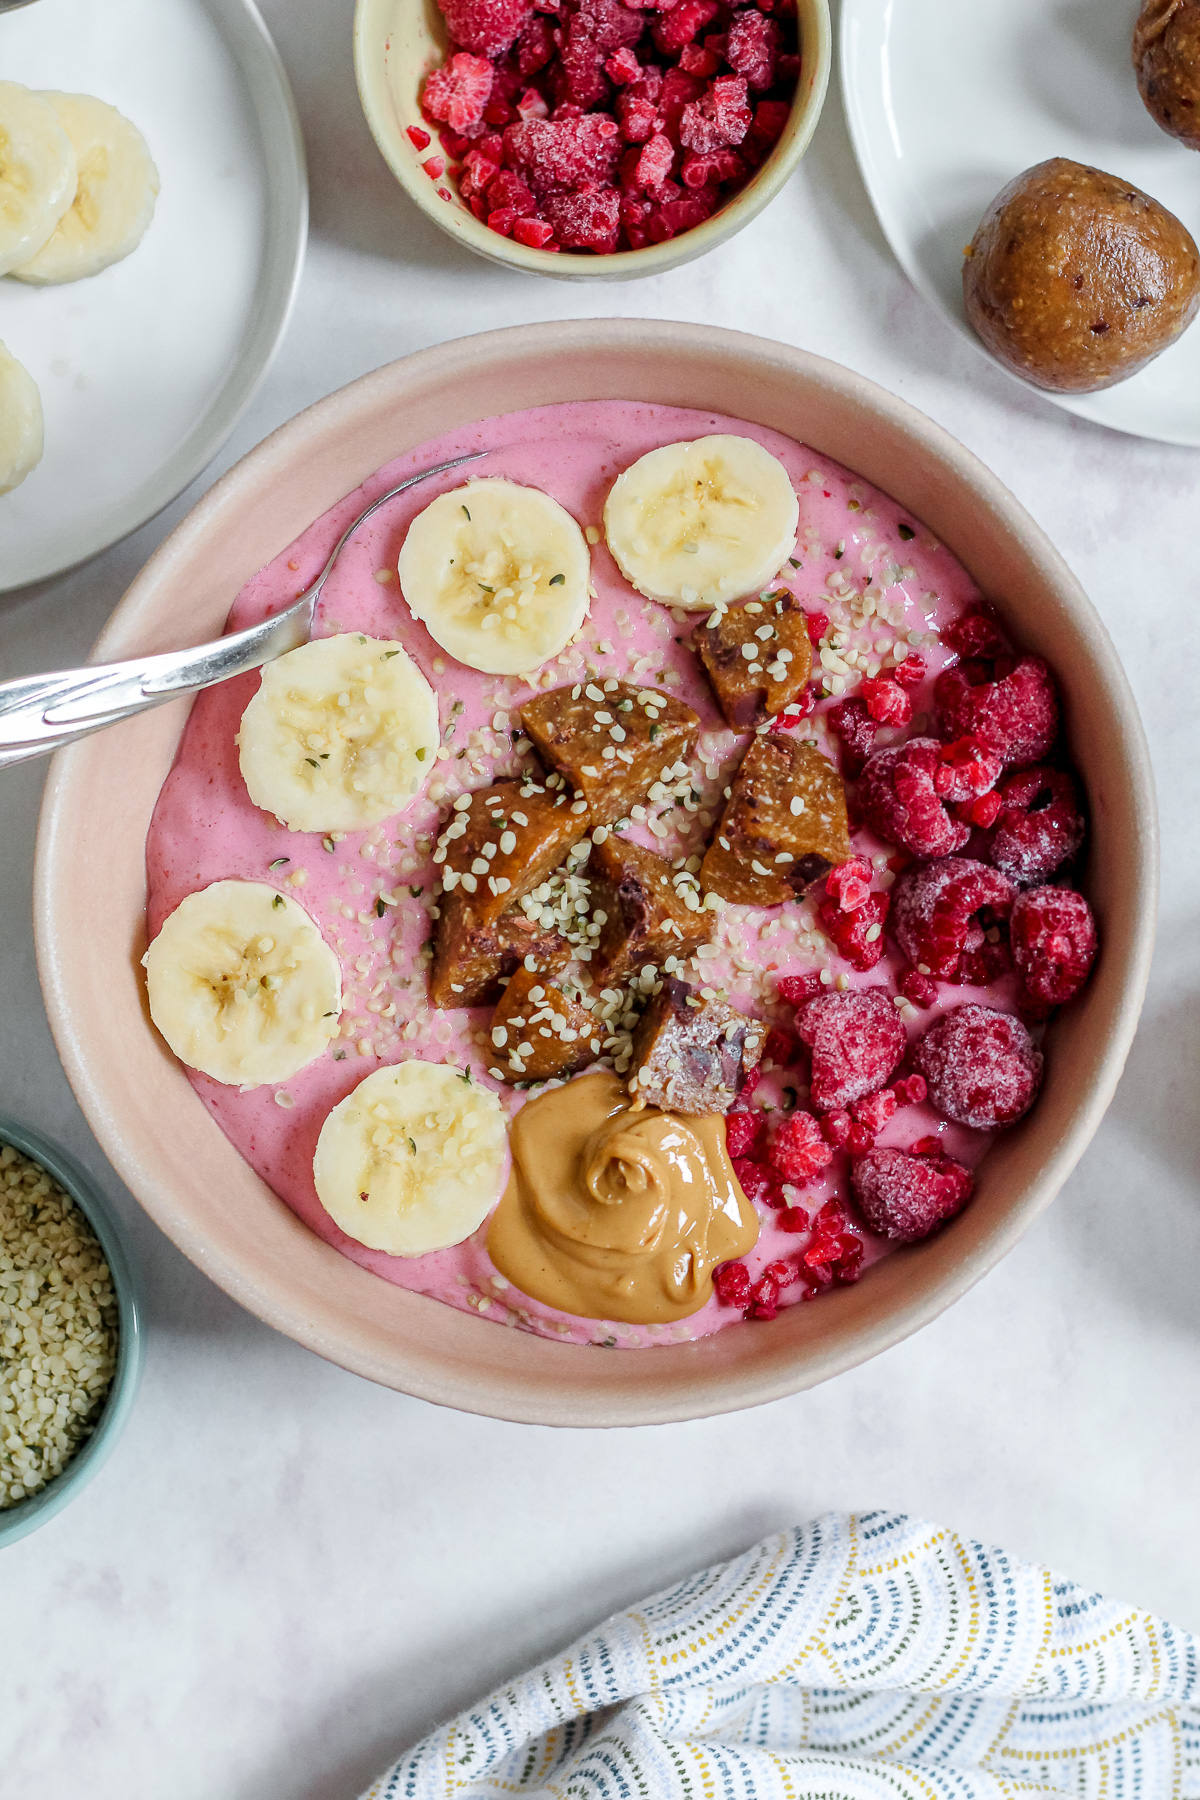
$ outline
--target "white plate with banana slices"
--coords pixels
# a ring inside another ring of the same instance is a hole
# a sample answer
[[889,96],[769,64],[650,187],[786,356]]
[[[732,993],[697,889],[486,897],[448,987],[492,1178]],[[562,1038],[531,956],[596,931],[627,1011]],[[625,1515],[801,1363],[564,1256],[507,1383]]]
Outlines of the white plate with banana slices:
[[8,234],[0,247],[0,494],[0,594],[74,567],[143,524],[185,488],[220,449],[263,377],[286,328],[301,270],[307,231],[307,190],[302,141],[287,77],[251,0],[41,0],[0,19],[0,97],[13,116],[0,131],[0,180]]

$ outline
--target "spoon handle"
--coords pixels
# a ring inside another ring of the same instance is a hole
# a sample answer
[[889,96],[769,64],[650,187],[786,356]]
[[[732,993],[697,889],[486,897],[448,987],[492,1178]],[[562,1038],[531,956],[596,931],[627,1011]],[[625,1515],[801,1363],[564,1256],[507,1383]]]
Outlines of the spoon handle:
[[249,671],[309,641],[315,604],[344,544],[378,508],[417,483],[488,454],[479,450],[421,471],[386,491],[355,517],[339,538],[316,580],[285,610],[253,626],[209,643],[178,651],[0,682],[0,768],[46,754],[97,730],[172,699]]

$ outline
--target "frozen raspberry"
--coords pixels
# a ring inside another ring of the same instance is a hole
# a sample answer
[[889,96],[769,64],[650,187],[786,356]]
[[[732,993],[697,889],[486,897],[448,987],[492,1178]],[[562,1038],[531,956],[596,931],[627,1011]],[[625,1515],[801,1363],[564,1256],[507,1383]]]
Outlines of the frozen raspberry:
[[787,1004],[798,1007],[824,990],[818,974],[810,974],[801,976],[786,976],[779,979],[777,989],[780,998]]
[[810,1226],[810,1216],[805,1209],[796,1204],[782,1209],[778,1214],[775,1221],[776,1226],[785,1232],[798,1234],[808,1231]]
[[964,847],[970,836],[970,827],[950,815],[935,787],[935,775],[941,764],[941,745],[930,738],[913,738],[901,747],[874,752],[865,766],[858,800],[864,819],[879,836],[901,846],[922,858],[942,857]]
[[814,649],[818,648],[829,627],[829,619],[828,614],[818,611],[806,614],[806,627],[810,642]]
[[628,46],[624,46],[614,52],[604,66],[609,77],[616,85],[623,86],[636,81],[641,73],[641,67],[635,54]]
[[853,1109],[853,1119],[858,1125],[862,1126],[874,1136],[888,1123],[898,1110],[899,1101],[894,1088],[885,1088],[855,1103]]
[[744,1307],[749,1300],[752,1284],[748,1269],[743,1262],[737,1261],[724,1264],[715,1269],[712,1278],[714,1291],[721,1304],[736,1307]]
[[766,1120],[762,1113],[749,1111],[733,1111],[725,1115],[726,1145],[730,1158],[754,1159],[765,1135]]
[[527,183],[513,170],[502,169],[488,186],[487,197],[493,208],[511,208],[517,217],[534,215],[536,209],[535,198]]
[[647,143],[655,131],[659,116],[656,104],[645,96],[629,93],[623,93],[618,97],[617,112],[622,136],[628,144]]
[[917,685],[925,678],[926,666],[923,658],[918,654],[911,652],[893,670],[893,679],[905,687],[912,687]]
[[499,208],[488,212],[486,221],[489,229],[503,236],[512,236],[517,220],[517,215],[512,208]]
[[523,217],[516,220],[512,229],[512,236],[524,246],[534,248],[544,248],[550,241],[553,235],[552,227],[545,221],[535,217]]
[[771,1169],[747,1158],[731,1157],[731,1163],[738,1182],[747,1199],[774,1208],[781,1208],[787,1203],[777,1177]]
[[822,930],[833,944],[839,956],[858,972],[866,972],[877,965],[885,949],[884,928],[890,905],[890,896],[885,893],[870,894],[860,906],[849,912],[842,911],[840,903],[826,899],[819,906],[818,915]]
[[861,684],[861,693],[870,718],[880,725],[901,726],[908,723],[912,715],[912,700],[897,680],[882,678],[864,678]]
[[1042,1007],[1062,1005],[1073,999],[1086,982],[1099,947],[1096,928],[1090,907],[1082,895],[1068,888],[1046,886],[1021,892],[1013,906],[1010,927],[1012,954],[1027,994]]
[[891,1090],[900,1106],[905,1106],[922,1103],[926,1100],[928,1091],[925,1079],[919,1075],[911,1075],[894,1083]]
[[585,34],[596,44],[609,53],[635,45],[644,30],[644,21],[619,0],[579,0],[578,10],[570,20],[568,28],[570,34],[581,36]]
[[657,134],[646,143],[639,156],[636,168],[636,179],[638,187],[645,188],[657,186],[670,176],[675,155],[674,147],[665,135]]
[[865,1247],[863,1241],[853,1229],[844,1210],[835,1199],[821,1206],[812,1223],[812,1237],[801,1258],[806,1274],[819,1287],[847,1283],[857,1280]]
[[577,190],[585,184],[610,185],[620,152],[620,136],[615,122],[607,116],[591,114],[572,119],[552,120],[531,119],[507,126],[503,137],[506,161],[524,177],[536,195],[543,195],[557,189]]
[[[685,106],[679,130],[680,140],[688,148],[699,153],[712,153],[723,147],[735,147],[742,142],[751,124],[752,115],[747,96],[747,85],[743,76],[729,75],[716,78],[702,98]],[[689,4],[698,4],[700,0],[684,0],[667,18],[672,19]]]
[[719,201],[719,193],[711,187],[686,193],[673,195],[653,210],[650,220],[650,234],[654,241],[661,241],[690,229],[711,216]]
[[1015,895],[1014,887],[999,871],[967,857],[948,857],[911,869],[900,876],[893,891],[892,929],[904,954],[923,971],[942,980],[961,979],[959,964],[964,953],[980,950],[988,924],[1008,918]]
[[815,1117],[805,1111],[795,1111],[781,1123],[769,1147],[768,1156],[770,1165],[783,1180],[797,1186],[806,1186],[832,1159],[833,1151],[826,1142]]
[[928,1083],[930,1102],[946,1118],[981,1130],[1010,1125],[1027,1113],[1039,1091],[1044,1060],[1019,1018],[970,1002],[936,1021],[914,1048],[913,1061]]
[[734,14],[728,30],[725,56],[731,68],[738,74],[745,77],[750,88],[756,91],[765,91],[773,85],[781,35],[778,23],[752,7]]
[[409,125],[406,129],[406,134],[415,148],[422,151],[429,146],[432,140],[428,132],[419,127]]
[[959,807],[959,815],[966,822],[984,829],[989,828],[995,821],[1002,807],[1002,802],[998,793],[993,790]]
[[469,151],[464,161],[464,170],[460,180],[460,190],[464,198],[469,200],[485,192],[499,172],[498,166],[489,160],[476,150]]
[[684,45],[679,55],[679,67],[687,73],[702,78],[708,78],[717,73],[721,65],[722,59],[709,49],[703,48],[694,42]]
[[812,1102],[821,1111],[843,1109],[884,1085],[904,1055],[907,1037],[894,1007],[881,988],[825,993],[804,1003],[795,1016],[799,1037],[812,1048]]
[[842,764],[845,774],[853,780],[860,774],[872,752],[878,727],[869,715],[865,701],[856,696],[839,701],[830,708],[827,717],[828,725],[843,742]]
[[1006,767],[1039,761],[1051,748],[1057,735],[1059,711],[1056,689],[1045,663],[1038,657],[1022,657],[1005,677],[973,685],[962,667],[943,670],[935,685],[938,733],[945,741],[973,735],[1002,758]]
[[790,1066],[796,1061],[799,1054],[799,1046],[790,1034],[776,1027],[769,1031],[763,1050],[763,1057],[772,1061],[779,1067],[786,1068]]
[[740,180],[746,172],[745,164],[737,153],[727,148],[703,155],[691,152],[686,155],[682,164],[681,179],[687,188],[699,188],[711,182],[719,184],[725,182]]
[[678,0],[654,27],[653,35],[658,48],[664,52],[678,52],[686,44],[692,42],[703,28],[718,14],[717,0]]
[[[564,101],[583,112],[610,98],[610,86],[604,66],[607,52],[584,32],[572,32],[561,48],[555,73],[554,88],[561,107]],[[555,117],[562,117],[560,110],[556,106]]]
[[1003,770],[1002,759],[988,749],[982,740],[972,735],[942,745],[940,766],[934,772],[934,789],[943,801],[953,803],[970,803],[993,789]]
[[1066,771],[1043,766],[1020,771],[1003,782],[998,792],[999,810],[986,853],[989,860],[1011,880],[1025,887],[1045,881],[1078,854],[1085,836],[1085,826],[1074,781]]
[[449,124],[452,130],[462,133],[470,131],[482,122],[485,108],[493,87],[494,73],[491,63],[480,56],[460,52],[427,77],[421,97],[422,107],[428,117]]
[[450,38],[457,45],[480,56],[498,57],[508,50],[533,15],[531,0],[439,0],[439,5],[445,19]]
[[754,1318],[772,1321],[777,1315],[779,1292],[779,1283],[768,1271],[765,1271],[751,1287],[744,1313],[747,1319]]
[[569,194],[550,194],[543,203],[545,214],[559,243],[566,249],[587,249],[603,254],[616,249],[620,223],[620,193],[615,187],[602,187]]
[[826,895],[837,902],[840,910],[850,912],[862,907],[870,897],[870,885],[873,871],[870,863],[864,857],[854,857],[831,870],[826,878]]
[[938,994],[937,985],[931,978],[914,969],[908,969],[901,977],[898,984],[900,991],[913,1005],[923,1008],[928,1008],[934,1004]]
[[974,610],[962,615],[942,629],[942,642],[964,659],[994,659],[1008,652],[1008,643],[994,618],[984,610]]
[[925,1237],[964,1208],[973,1192],[973,1174],[967,1167],[943,1155],[917,1156],[895,1148],[875,1148],[851,1166],[851,1185],[854,1197],[868,1225],[878,1234],[898,1242],[913,1242]]

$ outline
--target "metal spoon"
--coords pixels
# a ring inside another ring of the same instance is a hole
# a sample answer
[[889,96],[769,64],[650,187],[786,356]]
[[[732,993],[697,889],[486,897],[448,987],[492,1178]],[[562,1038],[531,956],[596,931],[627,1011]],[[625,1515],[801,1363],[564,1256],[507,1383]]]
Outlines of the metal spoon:
[[261,623],[207,644],[175,652],[0,682],[0,767],[34,758],[147,709],[253,669],[309,641],[317,601],[342,548],[363,523],[382,506],[419,482],[490,454],[485,450],[464,455],[418,472],[379,496],[344,529],[316,580],[289,607]]

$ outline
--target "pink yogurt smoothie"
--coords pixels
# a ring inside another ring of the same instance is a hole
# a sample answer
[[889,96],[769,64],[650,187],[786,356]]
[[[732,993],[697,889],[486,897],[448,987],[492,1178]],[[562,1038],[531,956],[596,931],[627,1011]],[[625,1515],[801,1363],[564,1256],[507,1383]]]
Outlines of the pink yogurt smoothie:
[[[479,674],[448,657],[409,612],[394,573],[407,526],[438,494],[477,476],[496,475],[549,492],[585,527],[600,527],[606,494],[617,474],[650,449],[716,432],[753,437],[783,463],[800,497],[796,561],[780,577],[810,611],[824,611],[869,664],[902,640],[924,659],[927,677],[913,692],[914,719],[903,731],[880,731],[878,746],[921,733],[936,673],[946,662],[937,629],[981,597],[956,559],[889,497],[803,444],[756,425],[711,413],[630,402],[584,402],[534,409],[461,427],[390,462],[322,517],[242,588],[228,618],[233,631],[285,608],[315,577],[345,524],[376,495],[414,471],[481,448],[487,460],[429,480],[389,504],[348,543],[324,591],[314,635],[351,631],[401,641],[438,693],[443,743],[427,786],[404,815],[338,838],[292,833],[251,803],[240,773],[236,736],[257,672],[199,695],[154,813],[147,843],[150,936],[187,894],[230,876],[271,883],[304,905],[340,959],[345,993],[340,1037],[284,1087],[237,1090],[190,1071],[192,1084],[217,1123],[259,1175],[326,1242],[387,1281],[508,1325],[567,1341],[634,1348],[698,1338],[742,1319],[715,1299],[680,1324],[638,1326],[565,1315],[518,1292],[496,1270],[486,1251],[487,1224],[461,1245],[409,1260],[369,1250],[341,1232],[318,1203],[311,1170],[316,1141],[328,1111],[373,1069],[412,1057],[470,1065],[475,1081],[496,1093],[511,1119],[529,1097],[490,1077],[490,1006],[437,1012],[427,1004],[426,967],[439,870],[431,858],[441,818],[457,795],[537,765],[519,727],[519,707],[540,687],[613,676],[663,688],[694,707],[702,722],[695,772],[696,810],[647,808],[629,834],[673,859],[702,853],[747,740],[727,728],[688,641],[706,615],[677,612],[638,596],[622,577],[599,535],[591,553],[595,599],[581,636],[531,680]],[[769,910],[732,906],[716,916],[715,951],[686,971],[689,981],[772,1023],[790,1026],[792,1012],[775,995],[778,977],[818,972],[839,985],[895,988],[904,960],[892,946],[869,975],[857,975],[831,951],[816,922],[820,883],[810,897]],[[949,1124],[922,1104],[901,1109],[876,1142],[901,1147],[936,1134],[948,1154],[973,1167],[989,1146],[991,1134]],[[747,1261],[751,1274],[805,1245],[764,1209],[759,1243]],[[809,1211],[848,1191],[848,1158],[842,1153],[796,1199]],[[1007,977],[985,988],[954,987],[951,997],[1014,1010],[1015,980]],[[755,1105],[792,1104],[799,1071],[766,1071]],[[889,847],[861,828],[853,835],[856,852],[876,859],[877,885],[890,885]],[[804,726],[837,759],[824,719],[846,679],[830,672],[831,693]],[[922,1033],[939,1013],[906,1006],[899,1009],[911,1036]],[[891,1247],[865,1230],[867,1264]]]

